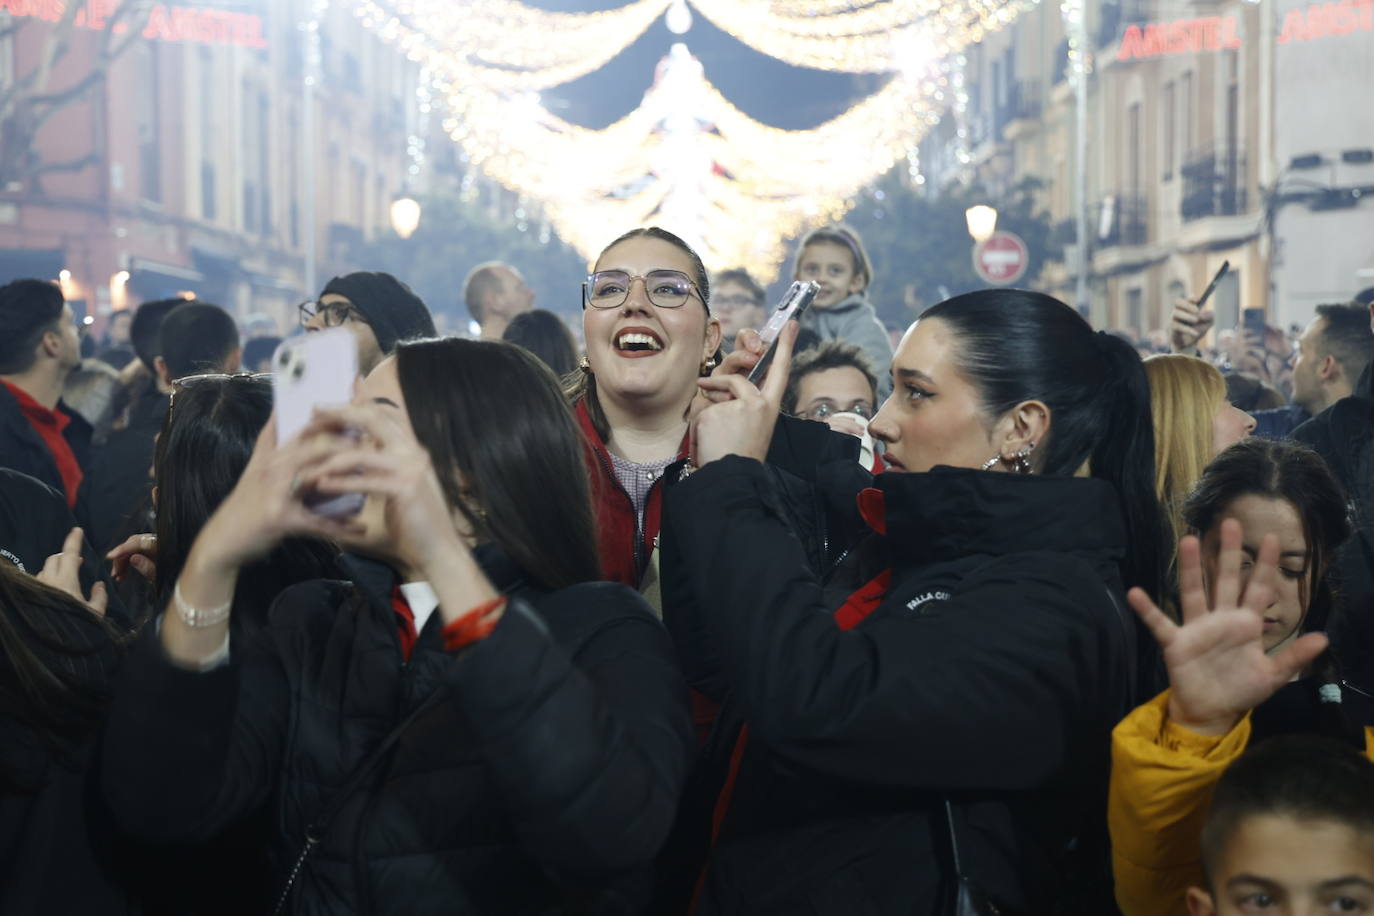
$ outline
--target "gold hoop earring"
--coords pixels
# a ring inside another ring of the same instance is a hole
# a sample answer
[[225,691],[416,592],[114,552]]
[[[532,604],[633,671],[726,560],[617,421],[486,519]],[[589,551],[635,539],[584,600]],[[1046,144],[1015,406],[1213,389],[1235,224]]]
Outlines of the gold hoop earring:
[[712,357],[708,357],[703,362],[700,370],[700,374],[705,375],[714,369],[717,365],[717,361]]
[[583,354],[578,364],[579,369],[584,373],[590,374],[591,370],[590,364],[587,356]]

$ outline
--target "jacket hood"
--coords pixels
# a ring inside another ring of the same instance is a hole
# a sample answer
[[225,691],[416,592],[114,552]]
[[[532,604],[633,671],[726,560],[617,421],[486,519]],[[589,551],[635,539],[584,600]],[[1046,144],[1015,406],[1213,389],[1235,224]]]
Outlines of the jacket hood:
[[[1020,475],[939,466],[928,473],[887,473],[876,476],[873,487],[881,494],[881,511],[895,565],[914,565],[972,556],[996,556],[1035,551],[1048,551],[1075,554],[1096,562],[1119,563],[1126,553],[1125,528],[1116,491],[1109,483],[1097,479]],[[861,507],[871,525],[874,519],[873,497],[861,498]]]
[[809,321],[814,322],[819,322],[823,316],[832,316],[849,313],[861,309],[865,306],[873,308],[864,291],[850,295],[828,308],[809,307],[801,320],[804,325]]

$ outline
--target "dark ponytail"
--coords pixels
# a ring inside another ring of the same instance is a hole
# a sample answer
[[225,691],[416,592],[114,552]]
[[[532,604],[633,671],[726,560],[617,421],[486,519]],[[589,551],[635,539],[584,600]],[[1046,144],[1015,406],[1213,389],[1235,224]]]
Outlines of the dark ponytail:
[[979,391],[986,415],[997,418],[1026,400],[1041,400],[1051,411],[1051,432],[1037,450],[1037,472],[1070,477],[1083,470],[1115,486],[1126,528],[1129,549],[1121,565],[1125,586],[1142,586],[1157,602],[1163,597],[1165,577],[1165,527],[1154,487],[1154,446],[1148,384],[1138,355],[1123,341],[1096,332],[1075,310],[1047,294],[1011,289],[989,289],[958,296],[931,307],[921,317],[939,319],[951,328],[957,341],[959,368]]
[[1111,334],[1096,332],[1096,342],[1105,365],[1106,381],[1100,391],[1097,411],[1105,423],[1090,455],[1091,476],[1112,482],[1118,490],[1129,537],[1129,552],[1122,565],[1127,587],[1140,586],[1158,601],[1167,593],[1167,566],[1173,551],[1163,513],[1155,494],[1155,450],[1149,383],[1137,351],[1123,339]]

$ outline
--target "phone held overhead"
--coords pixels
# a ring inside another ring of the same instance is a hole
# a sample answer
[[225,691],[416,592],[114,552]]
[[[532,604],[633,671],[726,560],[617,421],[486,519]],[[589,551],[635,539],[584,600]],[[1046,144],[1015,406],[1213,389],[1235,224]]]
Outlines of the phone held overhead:
[[[353,335],[343,328],[335,327],[287,340],[278,347],[273,356],[273,388],[278,442],[284,443],[299,434],[309,423],[316,407],[336,407],[345,405],[350,401],[358,369],[357,347]],[[365,498],[362,493],[346,493],[333,496],[306,494],[302,502],[318,514],[338,518],[354,515],[362,509]]]

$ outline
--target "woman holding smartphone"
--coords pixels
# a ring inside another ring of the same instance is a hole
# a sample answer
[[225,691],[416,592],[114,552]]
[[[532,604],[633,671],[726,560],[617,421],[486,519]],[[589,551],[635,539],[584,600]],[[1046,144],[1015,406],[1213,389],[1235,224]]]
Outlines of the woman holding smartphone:
[[[632,911],[648,890],[644,871],[670,827],[690,745],[685,694],[667,637],[637,595],[598,578],[591,511],[577,430],[547,369],[512,344],[447,339],[403,344],[360,385],[352,406],[320,412],[305,434],[281,444],[268,425],[239,483],[197,536],[159,625],[148,628],[128,659],[106,733],[104,788],[124,826],[152,840],[192,841],[265,808],[276,833],[270,852],[282,911],[425,913],[545,912],[563,905]],[[351,552],[341,560],[351,579],[300,584],[277,597],[264,633],[241,644],[229,640],[228,617],[240,569],[295,533],[333,538]],[[328,519],[309,511],[306,494],[366,493],[364,509],[353,519]]]
[[597,259],[583,289],[583,324],[586,354],[568,389],[578,420],[593,450],[589,461],[597,509],[597,531],[604,577],[639,589],[646,584],[661,522],[662,477],[667,468],[686,456],[689,413],[698,392],[697,380],[712,370],[721,340],[720,322],[709,313],[710,281],[701,259],[686,242],[666,230],[654,227],[631,230],[611,243]]
[[776,483],[763,465],[786,381],[786,341],[761,391],[731,375],[704,384],[733,398],[700,411],[693,432],[698,471],[667,488],[664,537],[675,547],[664,581],[686,580],[702,648],[718,657],[745,728],[729,753],[733,784],[716,810],[713,848],[696,910],[697,914],[900,914],[935,912],[965,882],[1009,912],[1111,912],[1104,811],[1110,728],[1139,698],[1136,625],[1125,609],[1123,584],[1142,585],[1157,596],[1163,583],[1163,525],[1153,486],[1149,393],[1139,359],[1128,343],[1094,331],[1074,310],[1046,295],[991,289],[951,299],[928,310],[907,332],[892,362],[895,391],[871,422],[871,433],[885,443],[888,472],[875,477],[850,469],[817,492],[832,514],[862,516],[887,567],[844,599],[827,592],[782,512]]

